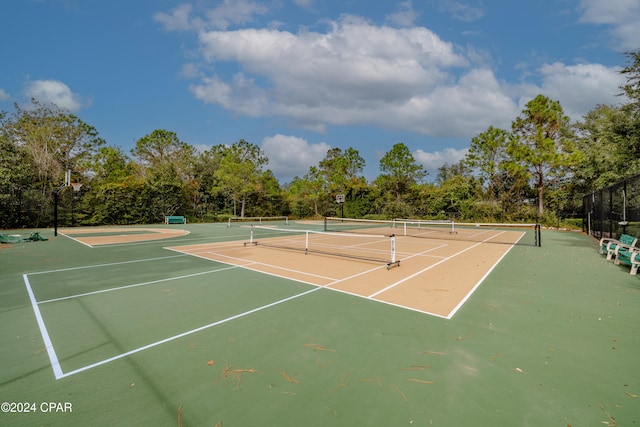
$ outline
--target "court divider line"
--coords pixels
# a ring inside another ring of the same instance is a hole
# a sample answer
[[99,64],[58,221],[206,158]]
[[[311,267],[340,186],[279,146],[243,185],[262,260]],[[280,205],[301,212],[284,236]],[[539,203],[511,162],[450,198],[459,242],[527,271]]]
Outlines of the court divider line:
[[[325,276],[304,272],[299,270],[291,269],[257,261],[251,261],[246,265],[259,265],[279,270],[301,274],[305,276],[315,277],[328,280],[338,280],[332,277]],[[228,259],[239,261],[248,261],[240,258],[233,257],[216,252],[212,252],[208,251],[210,252],[205,252],[216,256]]]
[[466,302],[480,285],[488,276],[499,264],[502,260],[514,247],[513,244],[494,264],[477,283],[454,308],[449,314],[447,318],[449,319],[453,317],[457,312]]
[[94,247],[91,245],[81,241],[66,234],[62,232],[59,232],[61,235],[76,242],[86,246],[93,249]]
[[[323,287],[331,291],[337,292],[360,298],[368,299],[377,303],[381,303],[433,316],[444,318],[444,316],[434,313],[410,307],[406,307],[395,303],[369,298],[364,295],[340,289],[333,288],[332,286],[341,283],[341,282],[379,269],[386,268],[386,265],[381,265],[365,271],[354,274],[354,275],[339,279],[331,278],[325,278],[332,280],[328,284],[324,285],[270,272],[265,271],[258,268],[252,268],[251,265],[260,265],[269,266],[277,269],[278,267],[271,264],[266,264],[228,256],[223,256],[232,260],[239,261],[249,261],[244,265],[231,264],[231,261],[226,261],[218,259],[213,260],[200,254],[201,253],[210,253],[222,256],[220,253],[208,251],[203,251],[198,253],[190,252],[184,252],[174,247],[164,247],[166,249],[212,261],[214,261],[236,266],[248,270],[275,277],[291,280],[310,285]],[[414,254],[402,259],[405,260],[420,256],[449,245],[445,243]],[[325,277],[300,272],[308,276]]]
[[89,370],[140,352],[187,336],[246,316],[309,294],[323,288],[317,287],[307,291],[282,299],[230,317],[173,336],[112,357],[103,360],[63,374],[58,364],[61,375],[60,377],[56,376],[56,379],[64,378]]
[[368,296],[367,298],[374,298],[378,295],[387,291],[433,268],[458,256],[463,253],[476,247],[482,243],[477,243],[445,258],[423,269],[400,280]]
[[[259,263],[251,261],[245,260],[247,263],[243,265],[232,264],[230,261],[227,261],[216,259],[207,258],[197,254],[193,253],[189,254],[189,255],[193,256],[210,261],[222,263],[228,265],[233,266],[244,269],[250,271],[268,275],[274,277],[294,281],[305,284],[313,286],[323,286],[316,283],[312,282],[301,279],[295,279],[291,277],[261,270],[257,268],[251,268],[251,266]],[[169,248],[165,248],[171,250],[176,250]]]
[[[268,275],[324,288],[333,291],[360,298],[368,299],[377,303],[381,303],[409,310],[420,313],[442,318],[447,318],[439,314],[426,311],[386,301],[369,298],[360,294],[339,289],[331,287],[342,282],[371,272],[379,269],[386,268],[386,265],[381,265],[365,271],[360,272],[344,278],[338,279],[314,275],[298,271],[275,266],[271,264],[267,264],[254,261],[250,261],[244,265],[229,264],[248,270]],[[253,265],[259,265],[287,271],[295,271],[308,276],[312,276],[333,280],[325,285],[314,283],[284,275],[281,275],[250,267]],[[442,244],[418,253],[407,256],[404,260],[423,255],[433,251],[447,246],[447,244]],[[204,251],[200,253],[211,253],[231,260],[240,261],[249,261],[244,259],[232,257],[215,252],[208,251]],[[213,260],[196,253],[182,252],[172,248],[165,248],[209,260]],[[228,263],[219,259],[213,261]]]
[[53,270],[49,270],[37,272],[31,272],[27,274],[29,275],[48,274],[53,273],[85,269],[94,268],[105,267],[117,265],[144,262],[161,260],[186,256],[186,254],[181,255],[174,255],[162,257],[151,258],[135,260],[115,262],[109,263],[89,265],[87,266],[73,267]]
[[[439,261],[438,262],[407,277],[387,287],[372,294],[366,298],[375,299],[376,296],[388,290],[393,288],[410,279],[419,275],[428,270],[452,259],[480,245],[485,242],[479,242],[475,244]],[[513,248],[516,245],[512,244],[509,248],[494,264],[455,307],[451,310],[447,316],[443,316],[429,313],[447,319],[451,319],[455,314],[459,310],[475,291],[490,273]]]
[[232,269],[238,267],[231,266],[225,267],[219,269],[179,276],[150,281],[128,285],[96,291],[78,294],[36,302],[39,304],[43,304],[76,298],[116,291],[137,287],[159,283],[167,281],[175,280],[193,277]]
[[174,239],[180,239],[180,241],[175,244],[182,244],[186,242],[201,241],[205,241],[209,242],[213,240],[218,240],[227,241],[228,238],[245,237],[245,234],[238,234],[234,235],[220,236],[209,237],[187,238],[188,235],[173,237],[168,237],[163,239],[159,239],[146,241],[128,242],[124,243],[104,244],[98,245],[92,248],[95,249],[99,249],[116,247],[123,246],[127,246],[144,245],[163,242],[161,243],[170,243],[163,240]]
[[[224,255],[218,252],[214,252],[207,250],[198,251],[197,253],[191,252],[186,252],[170,247],[165,248],[165,249],[204,259],[210,261],[218,262],[261,273],[270,275],[277,277],[282,278],[316,286],[324,286],[315,283],[293,278],[289,276],[280,275],[249,267],[252,265],[260,265],[273,268],[277,270],[281,270],[295,272],[307,276],[320,278],[333,281],[338,279],[308,273],[296,270],[288,269],[271,264],[263,263],[255,261]],[[226,261],[223,259],[212,259],[200,254],[204,254],[202,253],[215,255],[219,257],[228,259],[230,261]],[[232,260],[237,262],[242,261],[246,263],[242,265],[232,263]]]
[[23,274],[23,278],[31,303],[45,346],[54,373],[55,379],[61,379],[64,375],[62,370],[56,353],[44,322],[28,278],[27,274]]

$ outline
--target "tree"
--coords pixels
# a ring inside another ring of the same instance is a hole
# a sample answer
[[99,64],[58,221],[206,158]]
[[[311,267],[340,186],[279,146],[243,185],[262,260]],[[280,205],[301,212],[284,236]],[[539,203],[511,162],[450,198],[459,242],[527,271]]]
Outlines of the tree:
[[193,147],[180,140],[175,132],[164,130],[155,130],[150,134],[138,139],[135,148],[130,152],[140,160],[145,181],[145,189],[148,206],[148,221],[153,222],[157,221],[168,215],[173,215],[182,211],[188,196],[187,192],[193,189],[192,180],[192,167],[194,160],[194,151]]
[[352,194],[352,186],[357,185],[361,178],[360,174],[365,166],[365,161],[356,149],[350,147],[345,150],[338,148],[333,148],[327,151],[325,158],[319,162],[318,169],[319,175],[313,179],[321,178],[322,188],[322,193],[316,204],[323,203],[326,211],[333,204],[334,198],[337,194],[343,194],[346,196],[345,203],[350,203]]
[[29,184],[29,199],[22,199],[34,211],[40,211],[31,219],[35,224],[50,222],[51,195],[63,184],[65,172],[71,169],[74,173],[74,180],[81,180],[92,157],[105,142],[94,128],[55,104],[45,104],[33,99],[31,108],[24,109],[15,103],[15,113],[10,117],[2,117],[2,133],[12,144],[26,154],[29,162],[34,171]]
[[216,217],[216,211],[223,210],[225,201],[223,197],[216,198],[212,197],[211,191],[216,181],[215,174],[219,167],[222,158],[222,154],[224,146],[217,145],[195,157],[193,166],[194,182],[194,189],[191,200],[193,210],[197,217],[207,220],[214,220]]
[[[0,228],[16,228],[35,219],[24,209],[30,200],[28,196],[32,182],[37,181],[33,173],[33,163],[26,149],[15,144],[5,132],[3,126],[0,130],[0,213]],[[0,112],[0,123],[4,122],[5,112]]]
[[365,165],[365,161],[360,155],[358,151],[350,147],[343,152],[340,148],[333,148],[327,151],[325,158],[319,162],[319,170],[325,178],[328,186],[327,191],[332,194],[343,193],[347,191],[348,184],[351,179],[357,176],[361,172]]
[[618,132],[629,125],[629,114],[620,108],[606,105],[599,105],[584,116],[582,121],[575,124],[576,134],[576,146],[582,154],[582,158],[573,179],[575,186],[585,193],[610,185],[620,180],[620,171],[628,171],[632,173],[640,171],[640,163],[637,158],[633,159],[633,153],[628,150],[626,136]]
[[66,170],[80,168],[77,172],[82,173],[84,166],[105,142],[98,134],[95,128],[85,123],[77,117],[67,112],[54,104],[45,104],[33,99],[32,104],[33,108],[23,109],[16,103],[13,120],[6,124],[6,130],[16,145],[24,147],[32,157],[40,180],[43,194],[45,194],[55,186],[60,185]]
[[640,114],[640,49],[624,53],[628,59],[628,65],[623,68],[620,72],[626,77],[627,82],[620,87],[623,91],[624,95],[631,101],[626,106],[626,108],[632,111],[636,114]]
[[622,91],[630,101],[623,106],[623,111],[629,114],[625,125],[618,128],[618,133],[624,136],[625,143],[623,147],[635,159],[640,158],[640,49],[633,52],[627,52],[626,55],[630,63],[620,71],[626,78],[626,84],[621,86]]
[[178,172],[182,177],[186,177],[190,172],[190,167],[194,159],[194,148],[188,144],[180,140],[175,132],[164,130],[154,130],[152,133],[141,138],[137,142],[132,154],[140,160],[141,164],[147,168],[152,168],[158,165],[172,163]]
[[288,215],[288,209],[285,203],[281,188],[279,183],[271,170],[266,170],[261,175],[252,199],[253,209],[251,216],[284,216]]
[[407,147],[404,143],[397,143],[380,159],[380,169],[382,173],[381,177],[385,187],[387,187],[394,192],[397,202],[400,202],[402,195],[406,193],[411,186],[420,182],[427,174],[422,165],[417,163]]
[[214,174],[216,181],[213,186],[212,193],[217,194],[221,193],[230,195],[234,203],[234,215],[236,215],[236,204],[238,201],[241,205],[240,212],[240,217],[244,217],[247,201],[250,194],[258,190],[260,185],[263,173],[262,168],[268,161],[268,159],[258,146],[241,139],[229,147],[220,148],[222,155],[220,162],[219,167]]
[[465,163],[479,172],[479,177],[486,185],[486,193],[491,203],[495,200],[502,166],[507,156],[507,143],[509,139],[509,133],[502,129],[490,126],[486,131],[472,138],[470,147],[465,159]]
[[301,178],[297,177],[288,185],[288,199],[294,213],[301,217],[309,215],[320,216],[320,203],[326,195],[327,191],[324,178],[320,170],[315,166],[311,166],[308,172]]
[[92,224],[128,224],[144,222],[147,218],[147,206],[141,201],[144,194],[144,183],[139,165],[133,162],[120,148],[108,146],[100,149],[91,168],[95,174],[89,183],[91,190],[83,199],[86,211],[90,212],[90,217],[86,222]]
[[544,197],[545,187],[552,184],[555,178],[561,177],[566,168],[573,165],[576,160],[575,152],[572,146],[569,118],[565,115],[559,102],[542,95],[538,96],[527,103],[521,114],[512,124],[513,135],[508,145],[507,152],[510,157],[508,168],[513,175],[524,173],[532,182],[537,191],[538,207],[538,215],[542,216],[544,212]]

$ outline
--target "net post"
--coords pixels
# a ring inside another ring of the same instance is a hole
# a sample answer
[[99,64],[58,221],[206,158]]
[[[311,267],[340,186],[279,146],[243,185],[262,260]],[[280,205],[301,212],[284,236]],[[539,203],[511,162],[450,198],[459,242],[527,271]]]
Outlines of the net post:
[[327,228],[328,226],[327,222],[328,222],[326,215],[324,218],[324,226],[323,231],[327,231],[328,230]]
[[256,246],[257,244],[258,243],[254,241],[254,226],[252,225],[250,225],[250,237],[249,242],[245,242],[244,245],[245,248],[247,245],[248,244]]
[[309,231],[306,231],[305,234],[305,254],[307,254],[309,249]]
[[231,226],[231,217],[229,217],[228,220],[227,228],[230,228]]
[[396,259],[395,235],[395,234],[393,234],[388,237],[390,237],[391,245],[391,261],[387,263],[387,270],[388,270],[393,266],[395,266],[399,267],[400,265],[400,261]]

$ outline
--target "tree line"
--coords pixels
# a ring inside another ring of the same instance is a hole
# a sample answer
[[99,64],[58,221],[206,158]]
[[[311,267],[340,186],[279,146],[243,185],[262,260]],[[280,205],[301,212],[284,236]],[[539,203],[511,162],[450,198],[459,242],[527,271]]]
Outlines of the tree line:
[[[379,175],[369,182],[362,174],[366,162],[355,148],[331,148],[317,165],[311,166],[306,174],[282,185],[267,167],[268,159],[260,147],[242,139],[230,144],[217,145],[204,152],[198,152],[174,132],[160,128],[140,138],[129,153],[107,143],[95,128],[62,108],[33,100],[28,109],[15,104],[14,112],[0,111],[0,228],[45,227],[52,226],[54,195],[58,195],[63,225],[101,225],[158,223],[167,215],[184,215],[192,222],[224,221],[231,216],[287,216],[301,218],[341,214],[349,217],[372,218],[452,218],[470,221],[535,221],[556,225],[561,218],[581,216],[583,195],[640,172],[640,54],[639,50],[625,53],[627,64],[621,71],[627,81],[620,88],[625,101],[618,105],[598,105],[575,124],[570,121],[559,102],[540,94],[529,102],[507,130],[491,126],[471,139],[467,155],[461,162],[441,166],[431,181],[425,181],[428,172],[415,159],[405,143],[396,143],[379,161]],[[71,171],[71,181],[84,184],[77,192],[62,186],[67,169]],[[339,193],[345,196],[344,204],[338,205],[335,198]]]

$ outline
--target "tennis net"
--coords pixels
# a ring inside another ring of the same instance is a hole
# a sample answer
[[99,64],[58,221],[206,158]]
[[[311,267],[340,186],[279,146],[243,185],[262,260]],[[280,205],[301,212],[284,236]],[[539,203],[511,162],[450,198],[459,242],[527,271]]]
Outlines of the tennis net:
[[256,217],[229,217],[228,220],[227,227],[231,227],[235,224],[251,225],[252,224],[280,224],[289,225],[288,216],[258,216]]
[[394,266],[399,266],[400,261],[396,259],[395,235],[374,234],[334,233],[310,230],[304,230],[286,229],[256,225],[251,225],[249,242],[244,242],[244,246],[251,245],[303,252],[307,254],[318,254],[336,257],[340,257],[385,264],[388,269]]
[[518,245],[541,246],[541,229],[540,224],[478,223],[467,223],[448,221],[434,221],[410,219],[379,220],[327,217],[324,222],[324,232],[333,232],[361,233],[372,234],[393,234],[401,236],[447,240],[469,241],[487,243],[496,243]]

